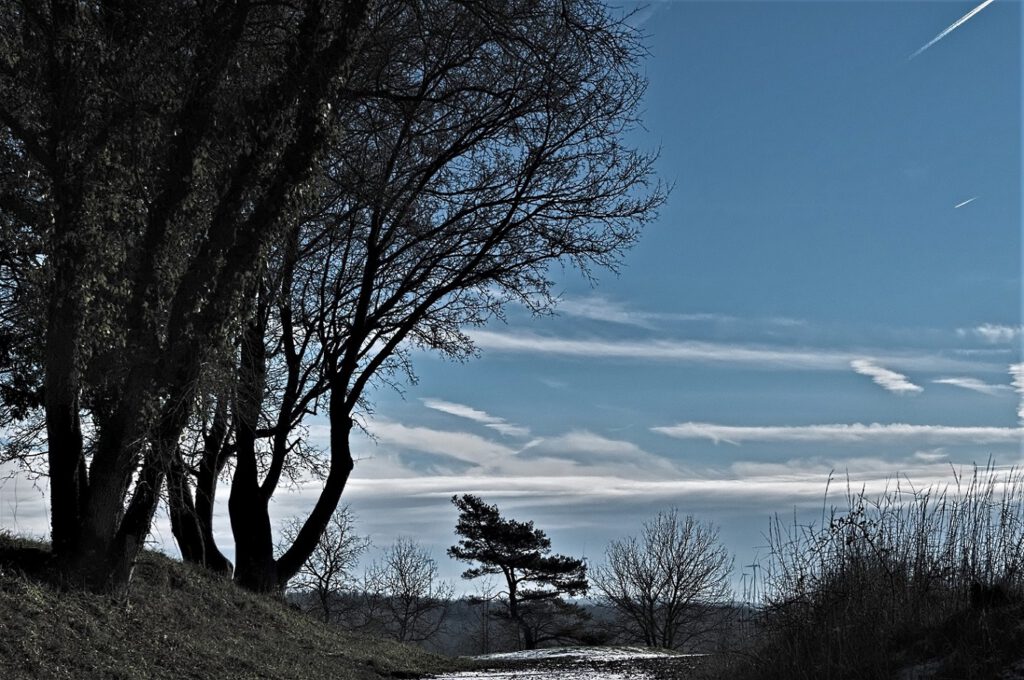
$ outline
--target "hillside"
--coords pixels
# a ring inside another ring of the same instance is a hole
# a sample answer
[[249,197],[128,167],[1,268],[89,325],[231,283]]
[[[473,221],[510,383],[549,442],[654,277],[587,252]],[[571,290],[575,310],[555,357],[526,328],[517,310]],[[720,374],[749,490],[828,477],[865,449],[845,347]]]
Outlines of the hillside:
[[260,678],[318,680],[371,680],[412,677],[452,669],[458,663],[407,645],[349,634],[324,626],[278,600],[246,593],[228,581],[155,553],[145,553],[137,566],[127,602],[117,602],[108,597],[75,592],[63,592],[42,581],[26,576],[11,560],[12,548],[26,545],[0,536],[0,552],[9,556],[0,563],[0,663],[4,680],[27,678],[93,678],[145,680],[199,678]]

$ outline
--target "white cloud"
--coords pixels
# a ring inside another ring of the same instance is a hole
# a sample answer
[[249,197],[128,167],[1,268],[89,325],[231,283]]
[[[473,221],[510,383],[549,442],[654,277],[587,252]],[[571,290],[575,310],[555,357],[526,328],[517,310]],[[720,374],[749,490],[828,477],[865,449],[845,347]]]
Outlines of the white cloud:
[[504,445],[474,434],[465,432],[436,430],[423,427],[412,427],[386,420],[374,420],[368,427],[369,432],[381,443],[421,452],[451,457],[474,465],[491,466],[499,464],[501,460],[515,455],[516,450]]
[[1010,365],[1009,372],[1011,376],[1011,383],[1015,391],[1022,396],[1019,404],[1017,413],[1020,423],[1024,425],[1024,363],[1019,363]]
[[404,478],[424,474],[411,470],[416,452],[446,457],[464,464],[469,464],[469,468],[432,463],[430,475],[485,473],[497,477],[549,477],[610,476],[628,479],[647,479],[678,475],[679,469],[665,458],[649,453],[631,442],[612,439],[584,430],[576,430],[554,437],[537,437],[517,449],[471,433],[410,426],[387,420],[373,420],[366,427],[375,442],[369,440],[354,447],[363,457],[357,464],[358,476],[378,479],[390,476]]
[[905,375],[882,367],[870,360],[864,359],[855,359],[849,363],[854,371],[859,374],[871,377],[874,382],[885,390],[899,394],[916,393],[922,392],[923,388],[910,382]]
[[[469,334],[473,342],[481,349],[497,352],[546,354],[555,356],[734,364],[776,369],[784,368],[807,370],[846,370],[852,362],[862,358],[865,353],[811,348],[761,346],[697,341],[577,339],[524,333],[502,333],[485,330],[473,330]],[[983,370],[985,365],[931,355],[894,355],[881,358],[887,362],[917,370]]]
[[615,457],[640,455],[645,453],[636,444],[627,441],[611,439],[586,430],[574,430],[557,437],[545,438],[543,441],[549,449],[576,452],[586,452],[596,454],[602,457]]
[[433,398],[425,398],[421,400],[425,407],[479,423],[498,432],[504,436],[523,437],[529,436],[530,430],[525,427],[508,423],[504,418],[494,416],[484,411],[465,405]]
[[707,342],[654,340],[622,341],[595,339],[571,339],[523,333],[500,333],[478,329],[470,333],[472,339],[479,348],[496,351],[549,354],[567,356],[712,362],[755,363],[802,368],[834,369],[847,361],[847,355],[827,352],[761,348]]
[[568,316],[590,319],[612,323],[650,328],[651,324],[650,315],[629,308],[624,304],[612,301],[600,296],[592,296],[584,298],[566,298],[559,300],[557,307],[558,311]]
[[[937,461],[948,462],[948,457],[940,448],[930,452],[919,452],[906,459],[886,459],[874,457],[834,458],[819,456],[793,458],[782,462],[740,461],[731,464],[728,469],[736,478],[758,480],[763,483],[772,480],[779,482],[791,482],[804,479],[826,479],[831,475],[835,480],[844,479],[849,475],[851,481],[873,481],[877,483],[897,477],[908,477],[916,484],[928,485],[935,479],[943,480],[949,477],[951,469],[934,465]],[[833,483],[833,487],[845,485]]]
[[485,426],[496,431],[504,436],[517,437],[526,437],[530,435],[530,429],[524,426],[515,425],[503,422],[499,423],[490,423]]
[[967,329],[961,328],[956,330],[959,336],[964,337],[968,336],[977,338],[989,344],[1007,344],[1012,342],[1021,337],[1023,329],[1021,326],[1012,326],[1001,324],[984,323],[973,328]]
[[536,438],[523,448],[522,457],[532,460],[535,455],[551,460],[573,461],[578,475],[585,467],[591,474],[605,474],[615,472],[628,478],[648,479],[665,475],[675,476],[681,471],[665,458],[649,453],[632,442],[609,438],[587,430],[574,430],[555,437]]
[[[953,482],[948,458],[935,456],[932,461],[921,457],[902,460],[871,458],[831,459],[817,457],[793,459],[779,463],[765,463],[758,461],[737,461],[724,470],[697,475],[691,473],[648,479],[635,479],[609,475],[581,474],[549,477],[512,475],[499,478],[483,475],[427,476],[405,479],[353,479],[348,483],[355,497],[391,499],[400,498],[448,498],[454,493],[476,493],[491,499],[517,500],[520,506],[536,505],[570,507],[593,503],[604,506],[606,510],[633,505],[642,506],[647,513],[652,505],[688,503],[690,507],[726,506],[732,509],[738,505],[763,506],[779,501],[791,509],[795,503],[811,501],[820,504],[829,478],[833,478],[832,491],[841,493],[847,477],[859,492],[862,484],[869,495],[893,487],[893,479],[906,477],[918,488]],[[1010,468],[1001,466],[993,470],[998,476]]]
[[[684,313],[639,311],[632,305],[608,299],[602,296],[561,298],[558,303],[557,310],[568,316],[584,318],[618,324],[635,326],[643,328],[652,328],[655,321],[689,322],[713,322],[736,321],[732,316],[714,313]],[[788,319],[784,321],[793,324],[798,322]],[[784,323],[780,319],[777,323]]]
[[487,413],[469,406],[437,399],[429,398],[425,398],[421,400],[425,407],[478,422],[483,423],[491,424],[503,422],[503,420]]
[[998,384],[990,384],[975,378],[967,377],[949,377],[932,380],[933,383],[953,386],[993,396],[999,395],[1011,390],[1012,388],[1006,385]]
[[713,324],[720,327],[727,327],[734,332],[754,330],[762,332],[767,328],[778,330],[789,330],[806,328],[808,324],[804,320],[781,316],[745,319],[727,314],[708,312],[659,312],[638,310],[633,304],[613,300],[597,295],[585,297],[569,297],[560,299],[556,310],[567,316],[590,319],[603,322],[647,329],[654,329],[660,322],[671,323],[690,323]]
[[827,424],[800,426],[733,426],[702,422],[685,422],[676,425],[651,428],[656,432],[680,439],[706,439],[716,443],[723,442],[739,445],[745,442],[837,442],[852,443],[881,441],[919,440],[944,444],[990,444],[1019,442],[1024,436],[1024,429],[999,427],[967,427],[936,425],[914,425],[902,423],[883,424],[877,423]]
[[916,451],[913,456],[914,459],[926,462],[932,462],[948,460],[949,456],[943,447],[937,447],[932,449]]

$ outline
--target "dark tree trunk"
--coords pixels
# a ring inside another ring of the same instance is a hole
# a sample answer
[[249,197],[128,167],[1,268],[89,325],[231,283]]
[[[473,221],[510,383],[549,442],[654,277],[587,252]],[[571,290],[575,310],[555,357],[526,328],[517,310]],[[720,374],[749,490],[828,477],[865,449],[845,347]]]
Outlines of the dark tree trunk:
[[527,650],[532,650],[536,649],[537,643],[533,629],[522,621],[520,621],[520,627],[523,633],[524,648]]
[[168,492],[168,502],[172,531],[184,561],[204,567],[215,573],[231,575],[234,566],[219,549],[214,538],[212,526],[213,492],[202,488],[202,473],[196,484],[195,499],[189,481],[189,473],[180,459],[175,459],[167,476]]
[[272,592],[278,590],[277,566],[274,558],[272,532],[267,498],[260,492],[253,429],[240,423],[237,434],[236,465],[229,500],[229,512],[236,550],[235,581],[244,588],[257,592]]
[[531,650],[535,649],[537,643],[533,629],[528,624],[525,620],[520,609],[520,604],[517,593],[516,582],[510,574],[505,573],[509,589],[508,600],[508,611],[510,619],[517,625],[522,636],[523,648],[527,650]]
[[337,507],[354,465],[354,460],[351,452],[350,437],[352,426],[350,403],[347,399],[347,392],[344,386],[336,384],[331,388],[330,401],[330,469],[322,491],[313,509],[292,544],[280,558],[277,567],[278,584],[282,589],[293,578],[315,549]]
[[88,491],[80,416],[80,381],[79,348],[83,325],[80,283],[75,261],[82,254],[71,242],[69,223],[73,209],[65,199],[61,204],[62,211],[57,215],[52,258],[53,277],[50,286],[47,319],[44,377],[44,404],[46,419],[51,511],[52,550],[65,577],[79,547],[82,513]]
[[273,541],[267,501],[260,492],[254,451],[239,430],[237,462],[229,500],[229,511],[236,549],[236,562],[234,576],[236,583],[249,590],[257,592],[273,592],[279,590],[279,581],[273,551]]
[[73,555],[78,544],[81,506],[87,481],[82,448],[82,438],[76,397],[68,394],[66,390],[52,389],[55,383],[48,374],[46,396],[47,438],[51,508],[51,527],[52,549],[59,562],[65,562]]
[[230,448],[227,444],[227,414],[225,404],[221,401],[217,406],[209,432],[204,433],[203,450],[195,476],[195,488],[194,497],[190,480],[191,474],[182,458],[180,450],[176,451],[168,470],[168,501],[172,531],[184,561],[202,566],[216,573],[231,575],[234,566],[219,549],[213,534],[213,513],[217,482],[230,454]]
[[271,522],[269,515],[269,499],[261,490],[256,445],[256,436],[266,378],[266,352],[264,341],[266,326],[266,304],[261,295],[254,318],[243,337],[239,370],[238,391],[234,411],[236,427],[236,463],[229,500],[229,511],[236,549],[235,581],[247,589],[258,592],[271,592],[278,589],[277,566],[275,561]]

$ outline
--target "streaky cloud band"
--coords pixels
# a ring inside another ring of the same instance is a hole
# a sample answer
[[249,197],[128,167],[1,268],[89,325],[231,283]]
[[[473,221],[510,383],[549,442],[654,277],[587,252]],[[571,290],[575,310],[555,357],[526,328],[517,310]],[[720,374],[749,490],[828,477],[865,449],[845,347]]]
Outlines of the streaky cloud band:
[[917,425],[902,423],[883,424],[879,423],[824,424],[800,426],[737,426],[700,422],[684,422],[675,425],[654,427],[652,431],[679,439],[705,439],[717,443],[722,442],[738,445],[747,442],[842,442],[849,443],[879,441],[919,440],[948,444],[981,444],[1018,443],[1024,440],[1024,429],[1005,427],[967,427],[940,425]]

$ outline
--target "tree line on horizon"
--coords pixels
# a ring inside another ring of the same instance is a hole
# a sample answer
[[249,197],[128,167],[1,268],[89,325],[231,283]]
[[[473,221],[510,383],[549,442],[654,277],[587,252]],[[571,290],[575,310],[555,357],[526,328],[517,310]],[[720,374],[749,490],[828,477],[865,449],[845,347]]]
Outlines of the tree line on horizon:
[[[710,636],[723,633],[732,622],[730,576],[734,560],[719,540],[717,529],[671,508],[643,524],[640,534],[609,542],[603,563],[591,564],[587,560],[553,552],[551,539],[531,522],[504,517],[497,507],[470,493],[450,499],[459,513],[454,531],[460,540],[446,551],[450,558],[470,564],[461,578],[478,583],[473,594],[455,599],[455,585],[438,577],[438,564],[426,549],[409,538],[399,538],[358,577],[354,569],[370,544],[369,538],[358,534],[352,509],[344,505],[322,537],[315,552],[288,586],[290,597],[327,623],[444,649],[439,639],[450,635],[451,619],[459,618],[479,648],[468,649],[465,641],[454,648],[460,653],[512,648],[529,650],[551,644],[637,643],[667,649],[707,648]],[[295,522],[287,522],[282,533],[287,542]]]
[[[463,360],[475,352],[465,329],[499,317],[512,302],[544,314],[554,305],[548,268],[559,263],[589,276],[614,267],[665,198],[664,188],[652,178],[654,157],[629,145],[646,82],[639,69],[644,52],[640,34],[598,0],[302,0],[284,4],[242,0],[51,0],[0,3],[0,264],[0,427],[3,458],[46,476],[49,485],[53,579],[65,586],[123,595],[160,503],[168,508],[174,537],[184,560],[227,575],[254,592],[279,592],[302,569],[331,523],[354,465],[349,433],[372,408],[372,391],[415,380],[409,352],[422,348]],[[281,486],[312,475],[324,485],[310,513],[296,522],[286,544],[274,546],[268,505]],[[212,531],[217,483],[226,481],[236,563],[228,562]],[[326,451],[310,445],[303,423],[320,413],[331,423]]]

